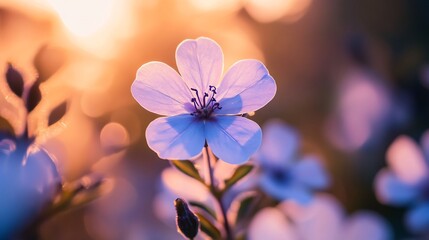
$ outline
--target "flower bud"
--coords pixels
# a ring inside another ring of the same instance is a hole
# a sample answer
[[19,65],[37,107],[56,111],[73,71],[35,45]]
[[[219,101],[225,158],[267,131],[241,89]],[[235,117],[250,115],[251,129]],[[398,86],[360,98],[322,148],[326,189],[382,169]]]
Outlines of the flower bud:
[[192,239],[197,235],[199,228],[199,220],[197,216],[190,210],[187,204],[183,199],[177,198],[174,202],[174,203],[176,209],[177,215],[176,222],[177,220],[178,231],[182,233],[185,236],[190,239]]

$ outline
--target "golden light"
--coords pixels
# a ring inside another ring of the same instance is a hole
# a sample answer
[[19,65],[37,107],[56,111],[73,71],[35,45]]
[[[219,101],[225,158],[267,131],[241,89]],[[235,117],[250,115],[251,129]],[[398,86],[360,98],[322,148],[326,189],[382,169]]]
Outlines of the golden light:
[[306,12],[312,1],[313,0],[246,0],[246,9],[251,16],[256,20],[260,22],[271,22],[281,20],[288,22],[294,22],[300,19]]
[[242,5],[241,1],[239,0],[188,0],[188,1],[196,10],[201,11],[222,11],[231,12],[239,10],[239,9]]
[[85,50],[103,58],[109,58],[116,53],[116,51],[121,44],[117,43],[122,39],[130,37],[133,28],[130,25],[130,15],[131,6],[130,1],[125,0],[121,1],[117,0],[90,0],[92,1],[78,0],[71,1],[65,0],[45,0],[55,14],[61,22],[69,37],[73,42]]
[[113,13],[114,5],[114,0],[93,0],[89,1],[83,0],[76,0],[72,1],[64,0],[47,0],[57,12],[64,24],[71,33],[77,36],[84,37],[90,36],[100,31],[108,22]]

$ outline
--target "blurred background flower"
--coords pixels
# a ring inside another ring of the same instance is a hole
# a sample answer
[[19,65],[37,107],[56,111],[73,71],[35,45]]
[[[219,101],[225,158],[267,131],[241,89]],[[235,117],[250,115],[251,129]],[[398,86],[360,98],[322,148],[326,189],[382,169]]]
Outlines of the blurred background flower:
[[321,162],[316,156],[306,155],[301,157],[300,150],[300,139],[298,133],[292,128],[279,120],[271,120],[263,125],[263,140],[262,145],[255,158],[256,165],[259,171],[260,185],[262,190],[268,195],[279,201],[288,200],[293,200],[303,204],[308,204],[312,199],[312,195],[313,191],[326,189],[329,184],[329,176]]
[[338,201],[332,196],[325,194],[319,194],[309,205],[301,205],[298,203],[290,201],[285,201],[275,208],[265,208],[258,213],[253,220],[250,226],[249,235],[249,239],[262,239],[266,237],[270,239],[276,239],[333,240],[348,239],[353,240],[364,239],[385,240],[392,239],[391,228],[382,217],[375,213],[367,211],[361,211],[355,213],[349,217],[346,217],[344,211]]
[[406,136],[399,136],[392,144],[387,151],[386,155],[388,167],[381,170],[377,175],[375,182],[375,187],[378,199],[385,204],[390,204],[398,206],[411,206],[405,217],[405,224],[414,232],[425,234],[429,234],[428,228],[429,226],[429,198],[428,194],[429,184],[429,162],[427,158],[428,154],[427,144],[429,139],[429,132],[425,131],[421,141],[421,146],[418,146],[414,140]]

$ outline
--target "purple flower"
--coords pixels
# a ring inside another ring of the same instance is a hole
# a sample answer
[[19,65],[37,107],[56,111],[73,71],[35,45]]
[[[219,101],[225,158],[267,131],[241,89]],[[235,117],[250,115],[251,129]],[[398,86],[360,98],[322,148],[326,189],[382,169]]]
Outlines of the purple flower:
[[151,122],[146,130],[146,137],[149,147],[157,153],[162,159],[188,159],[196,156],[200,153],[206,142],[216,156],[229,163],[238,164],[245,162],[258,148],[261,142],[261,131],[259,126],[254,122],[238,115],[257,110],[264,106],[274,97],[276,90],[275,82],[264,65],[256,60],[242,60],[235,63],[221,79],[223,68],[223,52],[216,42],[208,38],[199,38],[195,40],[184,40],[178,47],[176,51],[176,58],[177,66],[181,76],[172,68],[161,62],[149,62],[140,67],[131,88],[132,95],[140,105],[149,111],[157,114],[167,116],[158,118]]
[[429,132],[426,132],[422,138],[422,148],[412,139],[406,136],[401,136],[396,139],[388,149],[386,159],[387,157],[388,167],[380,171],[377,175],[375,181],[375,186],[378,199],[383,203],[398,206],[410,205],[411,209],[406,216],[406,223],[410,230],[417,232],[428,232],[429,224]]
[[269,195],[279,200],[291,199],[303,203],[308,203],[312,197],[312,191],[326,188],[329,184],[329,178],[323,166],[317,157],[308,155],[301,157],[299,154],[299,137],[295,130],[280,121],[271,121],[263,126],[264,133],[262,145],[260,150],[255,156],[261,168],[260,175],[260,185],[263,191]]

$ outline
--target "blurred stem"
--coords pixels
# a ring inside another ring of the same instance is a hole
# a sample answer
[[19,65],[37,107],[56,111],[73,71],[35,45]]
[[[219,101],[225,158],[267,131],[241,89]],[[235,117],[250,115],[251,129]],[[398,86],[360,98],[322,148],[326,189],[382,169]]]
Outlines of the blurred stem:
[[223,196],[223,191],[220,191],[214,184],[213,169],[211,165],[211,161],[209,149],[207,142],[204,147],[207,159],[207,163],[209,175],[210,182],[209,183],[209,187],[212,194],[214,196],[218,203],[222,213],[224,229],[226,234],[226,240],[233,240],[233,237],[230,225],[227,216],[226,208],[225,207],[222,200]]

